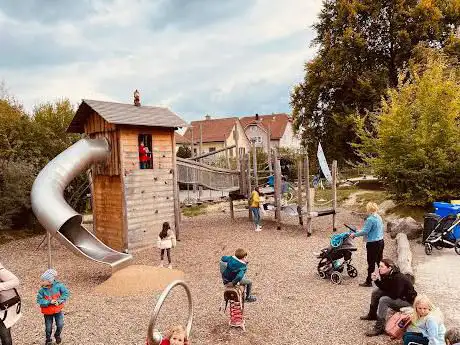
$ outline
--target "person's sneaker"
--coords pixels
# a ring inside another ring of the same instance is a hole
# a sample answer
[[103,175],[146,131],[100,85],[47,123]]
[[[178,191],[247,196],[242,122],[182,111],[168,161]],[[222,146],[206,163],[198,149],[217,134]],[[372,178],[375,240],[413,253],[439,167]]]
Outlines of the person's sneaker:
[[45,345],[53,345],[53,343],[50,339],[49,342],[47,339],[45,342]]
[[160,261],[159,265],[156,267],[164,267],[163,262],[164,261]]
[[60,336],[56,336],[55,339],[56,340],[56,344],[60,344],[62,342],[62,338]]
[[172,264],[170,264],[166,267],[168,267],[168,269],[172,269],[173,268]]
[[257,232],[258,232],[262,231],[262,227],[261,226],[257,226],[255,230]]
[[372,287],[372,283],[368,282],[363,282],[365,283],[360,283],[359,286],[364,287]]
[[377,317],[374,315],[367,314],[365,315],[360,317],[360,320],[373,321],[377,320]]
[[244,300],[249,303],[254,302],[258,301],[257,300],[257,298],[255,296],[251,295],[249,296]]

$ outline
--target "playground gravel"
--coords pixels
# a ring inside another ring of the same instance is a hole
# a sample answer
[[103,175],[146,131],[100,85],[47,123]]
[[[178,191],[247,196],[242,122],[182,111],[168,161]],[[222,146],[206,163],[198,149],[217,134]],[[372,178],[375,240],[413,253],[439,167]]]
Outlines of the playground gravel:
[[[356,279],[346,277],[342,285],[336,286],[329,281],[319,279],[316,273],[317,260],[312,253],[328,245],[328,237],[331,233],[331,216],[314,219],[313,234],[310,238],[296,223],[295,217],[287,219],[281,230],[276,230],[276,224],[268,219],[264,220],[263,232],[256,233],[247,218],[247,211],[236,211],[236,222],[231,222],[228,213],[218,213],[183,219],[181,240],[172,253],[174,268],[182,272],[192,291],[195,304],[195,310],[191,341],[195,344],[267,345],[272,344],[397,344],[386,337],[366,338],[363,334],[372,325],[358,318],[368,307],[371,289],[358,286],[365,274],[365,249],[361,240],[356,241],[358,249],[353,258],[360,274]],[[137,284],[142,285],[141,292],[122,296],[109,289],[102,294],[95,288],[110,277],[110,270],[102,265],[78,257],[53,240],[53,262],[61,280],[69,287],[72,296],[65,308],[65,327],[63,335],[65,344],[131,344],[144,345],[149,318],[160,292],[157,284],[152,284],[150,279],[138,279]],[[23,317],[12,329],[14,344],[44,344],[44,321],[34,299],[39,285],[39,276],[46,267],[46,248],[36,249],[42,237],[34,237],[0,245],[0,261],[21,278],[20,293],[23,299]],[[246,332],[228,327],[228,316],[219,311],[223,290],[218,269],[219,258],[223,255],[232,255],[238,246],[249,250],[248,277],[253,280],[254,292],[258,299],[256,303],[246,304]],[[185,321],[187,308],[185,296],[180,289],[175,289],[161,311],[160,329]],[[156,266],[159,261],[159,252],[153,248],[135,254],[135,264]],[[361,226],[363,220],[346,211],[338,214],[338,224],[348,223]],[[395,257],[394,243],[387,238],[385,256]],[[131,274],[125,279],[136,279]],[[128,286],[133,292],[133,283]]]

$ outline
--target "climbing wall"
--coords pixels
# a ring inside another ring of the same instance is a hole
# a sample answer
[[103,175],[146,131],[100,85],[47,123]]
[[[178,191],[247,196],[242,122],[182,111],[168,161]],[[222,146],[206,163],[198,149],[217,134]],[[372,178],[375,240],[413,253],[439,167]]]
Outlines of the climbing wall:
[[[174,230],[174,212],[173,159],[173,129],[131,128],[120,128],[120,153],[121,157],[122,185],[125,205],[124,212],[125,221],[127,225],[127,242],[129,251],[154,245],[163,222],[168,221]],[[153,169],[140,169],[138,149],[138,134],[152,134]]]

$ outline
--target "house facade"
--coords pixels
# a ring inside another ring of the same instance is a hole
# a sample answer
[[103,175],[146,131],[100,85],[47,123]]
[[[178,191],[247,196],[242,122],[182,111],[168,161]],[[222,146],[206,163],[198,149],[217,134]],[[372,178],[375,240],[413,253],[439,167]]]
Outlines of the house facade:
[[196,121],[192,121],[190,125],[180,140],[182,145],[188,145],[193,146],[192,155],[196,156],[226,148],[236,144],[236,147],[228,150],[226,155],[225,151],[212,156],[209,160],[213,160],[217,157],[222,157],[237,158],[237,149],[240,156],[247,153],[250,148],[250,144],[243,127],[238,118],[220,118],[212,119],[208,114],[204,120]]

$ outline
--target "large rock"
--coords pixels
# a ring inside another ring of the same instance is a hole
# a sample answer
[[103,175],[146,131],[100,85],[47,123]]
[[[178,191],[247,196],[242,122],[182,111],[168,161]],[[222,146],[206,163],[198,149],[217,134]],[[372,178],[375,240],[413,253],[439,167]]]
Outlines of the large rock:
[[420,237],[423,231],[423,226],[410,217],[406,217],[391,221],[387,223],[387,231],[393,239],[395,238],[398,233],[402,233],[406,234],[408,239],[411,240],[416,239]]

